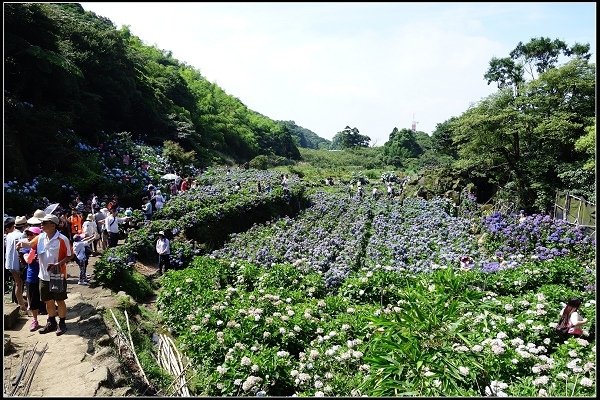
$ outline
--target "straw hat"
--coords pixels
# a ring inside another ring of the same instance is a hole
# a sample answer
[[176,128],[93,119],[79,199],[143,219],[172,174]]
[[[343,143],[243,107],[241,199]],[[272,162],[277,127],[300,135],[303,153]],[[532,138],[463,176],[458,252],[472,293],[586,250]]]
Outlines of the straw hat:
[[34,212],[33,217],[29,218],[26,222],[30,225],[37,225],[41,224],[41,218],[45,217],[46,213],[42,210],[39,209]]
[[27,223],[27,218],[24,216],[17,216],[15,220],[15,225],[16,227],[20,227],[26,225]]

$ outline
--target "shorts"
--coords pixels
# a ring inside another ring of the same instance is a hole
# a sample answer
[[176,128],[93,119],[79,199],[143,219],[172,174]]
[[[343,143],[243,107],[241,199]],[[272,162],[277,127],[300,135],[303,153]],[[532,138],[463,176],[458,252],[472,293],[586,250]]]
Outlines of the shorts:
[[[41,301],[60,300],[67,300],[67,294],[66,290],[63,292],[55,293],[57,292],[50,292],[49,287],[50,282],[48,281],[40,280],[40,293]],[[67,287],[66,278],[64,279],[65,287]]]
[[41,302],[40,299],[40,294],[39,281],[34,283],[26,283],[27,293],[27,299],[29,306],[30,310],[39,310]]

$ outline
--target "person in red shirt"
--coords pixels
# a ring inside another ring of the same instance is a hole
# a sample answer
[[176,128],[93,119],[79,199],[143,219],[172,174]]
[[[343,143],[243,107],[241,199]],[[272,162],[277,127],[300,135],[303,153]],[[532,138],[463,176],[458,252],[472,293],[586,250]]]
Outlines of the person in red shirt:
[[180,191],[183,192],[187,191],[189,188],[189,178],[187,179],[183,179],[181,184]]

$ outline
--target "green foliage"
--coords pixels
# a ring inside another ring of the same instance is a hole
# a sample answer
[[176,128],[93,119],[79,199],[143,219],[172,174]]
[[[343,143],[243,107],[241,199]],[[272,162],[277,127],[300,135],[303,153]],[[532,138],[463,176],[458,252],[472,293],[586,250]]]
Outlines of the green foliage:
[[343,130],[337,133],[333,138],[331,144],[330,149],[335,150],[340,150],[352,148],[357,147],[368,147],[369,143],[371,139],[365,135],[361,135],[356,127],[352,128],[346,126]]
[[191,151],[185,152],[181,145],[172,141],[168,140],[164,142],[162,154],[165,159],[174,167],[176,171],[180,171],[182,174],[186,175],[190,172],[187,167],[190,165],[194,165],[196,159],[196,155],[195,151]]
[[293,121],[276,121],[285,126],[290,132],[295,142],[298,147],[306,148],[319,149],[326,149],[330,147],[331,141],[320,137],[315,133],[305,128],[299,126]]
[[[410,164],[409,159],[416,158],[423,153],[423,149],[418,142],[416,133],[409,129],[405,129],[399,130],[396,127],[390,134],[389,140],[384,144],[384,160],[386,164],[393,165],[399,168],[406,167]],[[429,140],[426,140],[419,135],[421,141],[425,146]]]
[[[471,329],[461,317],[482,295],[466,288],[464,277],[447,270],[434,272],[432,276],[434,284],[424,277],[416,278],[412,284],[398,289],[399,305],[394,313],[372,319],[375,335],[370,342],[367,358],[374,373],[368,377],[363,385],[365,392],[378,396],[423,395],[428,396],[453,395],[478,395],[473,389],[477,375],[483,378],[484,369],[479,358],[454,351],[452,344],[459,343],[470,347],[469,334]],[[473,372],[466,376],[460,373],[459,366],[468,368]]]
[[279,166],[288,165],[292,164],[292,161],[283,157],[270,154],[272,155],[259,155],[255,157],[248,163],[249,167],[254,169],[265,170]]
[[596,124],[592,125],[585,128],[585,135],[580,137],[575,144],[575,149],[588,155],[589,157],[584,166],[583,169],[587,171],[591,171],[595,170],[595,158],[594,158],[596,150],[595,144],[595,140]]

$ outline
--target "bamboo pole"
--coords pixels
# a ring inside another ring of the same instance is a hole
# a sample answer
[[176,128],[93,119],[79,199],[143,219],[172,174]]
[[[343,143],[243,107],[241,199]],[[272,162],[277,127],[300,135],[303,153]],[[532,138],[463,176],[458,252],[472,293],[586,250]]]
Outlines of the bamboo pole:
[[143,369],[140,363],[135,350],[134,343],[132,339],[129,321],[128,314],[126,310],[125,309],[124,314],[125,314],[128,331],[128,335],[131,345],[131,349],[135,359],[137,365],[145,382],[148,386],[151,386],[149,381],[145,374]]
[[36,371],[41,361],[41,360],[48,348],[48,344],[47,342],[39,354],[33,366],[27,381],[24,391],[23,396],[27,396],[29,392],[31,384],[33,380]]
[[11,393],[11,396],[14,396],[17,391],[18,391],[20,382],[21,382],[22,378],[26,376],[28,368],[32,360],[35,353],[36,348],[39,342],[36,342],[33,348],[26,359],[25,355],[21,358],[21,367],[19,370],[18,374],[13,383],[14,388]]

